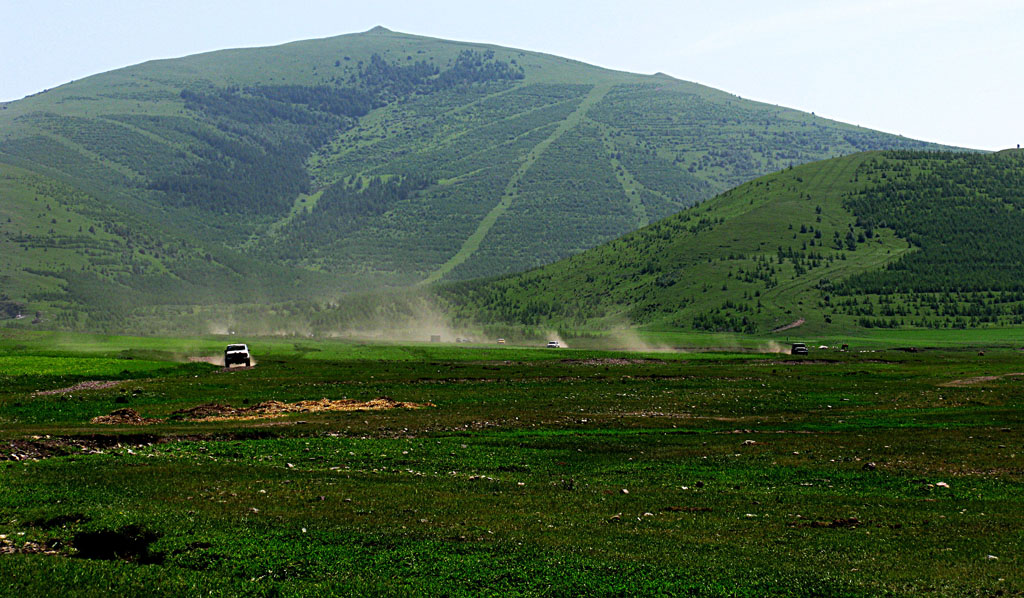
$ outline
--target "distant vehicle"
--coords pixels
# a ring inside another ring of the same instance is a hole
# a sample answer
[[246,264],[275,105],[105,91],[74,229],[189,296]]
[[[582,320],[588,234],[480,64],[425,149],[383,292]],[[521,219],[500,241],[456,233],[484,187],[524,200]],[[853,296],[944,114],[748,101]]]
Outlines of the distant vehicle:
[[504,338],[501,338],[497,339],[497,344],[506,344],[506,340]]
[[556,340],[552,340],[547,343],[546,348],[560,348],[560,342]]
[[243,364],[247,367],[251,367],[251,358],[249,350],[246,344],[231,344],[226,347],[224,361],[226,367],[231,367],[232,364]]
[[805,343],[793,343],[791,347],[791,355],[808,355],[809,351]]

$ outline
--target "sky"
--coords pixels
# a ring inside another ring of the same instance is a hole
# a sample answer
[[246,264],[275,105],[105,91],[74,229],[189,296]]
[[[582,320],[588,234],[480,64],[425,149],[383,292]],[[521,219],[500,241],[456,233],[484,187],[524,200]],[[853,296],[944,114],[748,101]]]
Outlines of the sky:
[[549,53],[609,68],[640,73],[662,73],[718,88],[747,98],[813,112],[817,115],[918,139],[971,148],[997,150],[1024,143],[1024,76],[1024,0],[617,0],[492,0],[290,0],[176,0],[172,2],[147,0],[0,0],[0,101],[14,100],[73,80],[152,59],[178,57],[217,49],[264,46],[363,31],[378,25],[402,32],[456,40],[482,42]]

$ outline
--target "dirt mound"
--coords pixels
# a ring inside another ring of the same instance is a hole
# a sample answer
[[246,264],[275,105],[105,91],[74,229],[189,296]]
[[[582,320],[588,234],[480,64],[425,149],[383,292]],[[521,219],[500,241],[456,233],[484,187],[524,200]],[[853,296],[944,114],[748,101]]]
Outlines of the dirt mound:
[[95,417],[89,422],[95,424],[139,425],[143,425],[160,422],[160,419],[148,418],[144,418],[135,410],[131,408],[122,408],[112,411],[109,415]]
[[95,390],[111,388],[128,381],[124,380],[105,381],[96,380],[92,381],[85,381],[68,387],[57,389],[33,392],[33,396],[41,396],[63,394],[84,390]]
[[244,410],[244,408],[236,408],[226,405],[213,403],[209,403],[190,408],[173,412],[172,417],[179,419],[199,419],[218,416],[229,416],[236,415]]
[[366,401],[352,399],[332,400],[326,398],[300,401],[293,403],[285,403],[277,401],[268,401],[249,407],[234,407],[217,404],[208,404],[178,411],[172,414],[173,418],[194,421],[218,421],[264,419],[279,417],[296,413],[309,413],[335,411],[362,411],[396,409],[416,409],[436,406],[431,403],[415,403],[395,401],[389,397],[384,396]]

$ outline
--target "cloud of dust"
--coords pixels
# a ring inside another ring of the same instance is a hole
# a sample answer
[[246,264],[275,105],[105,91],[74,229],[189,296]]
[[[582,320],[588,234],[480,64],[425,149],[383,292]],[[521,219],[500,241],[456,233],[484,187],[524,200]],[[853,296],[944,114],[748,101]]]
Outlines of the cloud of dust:
[[181,360],[193,363],[201,362],[224,367],[224,360],[223,355],[217,356],[190,355]]
[[343,329],[327,331],[324,335],[330,337],[369,340],[388,342],[429,342],[433,336],[439,336],[441,342],[450,343],[459,338],[480,342],[484,340],[477,330],[454,326],[448,316],[428,299],[423,296],[401,304],[400,309],[388,309],[364,316],[362,320],[350,324]]
[[650,343],[641,338],[637,332],[631,328],[620,328],[611,331],[608,336],[611,343],[613,343],[613,348],[634,352],[684,352],[684,351],[667,345],[655,343]]
[[548,341],[554,340],[558,342],[561,348],[570,348],[569,346],[559,334],[558,331],[550,330],[545,332]]
[[221,322],[207,322],[207,330],[208,334],[223,336],[230,334],[232,328],[232,324]]
[[[209,363],[209,364],[221,367],[226,367],[223,354],[218,355],[189,355],[179,360],[182,361],[186,361],[190,363]],[[254,356],[250,355],[250,366],[255,367],[258,362]]]
[[757,352],[764,353],[782,354],[789,353],[789,349],[775,341],[770,341],[766,344],[758,346]]

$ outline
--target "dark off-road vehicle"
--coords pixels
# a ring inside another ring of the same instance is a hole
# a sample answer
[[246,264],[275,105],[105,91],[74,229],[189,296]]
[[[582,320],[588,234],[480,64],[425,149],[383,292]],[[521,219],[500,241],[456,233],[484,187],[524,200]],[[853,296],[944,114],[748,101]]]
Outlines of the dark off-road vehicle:
[[224,361],[225,367],[230,367],[234,364],[243,364],[247,367],[251,367],[251,357],[247,345],[243,344],[231,344],[226,347]]
[[791,355],[808,355],[809,351],[805,343],[793,343],[791,347]]

